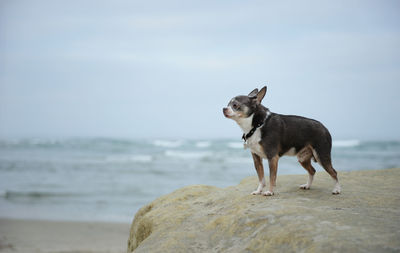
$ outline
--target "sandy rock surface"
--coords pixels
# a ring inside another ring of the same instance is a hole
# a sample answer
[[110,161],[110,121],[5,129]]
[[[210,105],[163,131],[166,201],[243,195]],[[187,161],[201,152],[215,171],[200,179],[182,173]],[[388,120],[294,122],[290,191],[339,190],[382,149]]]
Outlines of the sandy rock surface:
[[400,252],[400,168],[374,171],[338,172],[342,185],[342,195],[331,195],[334,183],[326,172],[317,172],[311,190],[300,190],[299,185],[306,182],[307,175],[278,176],[276,195],[269,197],[249,195],[258,186],[256,177],[245,178],[239,185],[222,189],[209,186],[198,185],[185,187],[157,199],[138,211],[132,224],[128,244],[128,252],[332,252]]

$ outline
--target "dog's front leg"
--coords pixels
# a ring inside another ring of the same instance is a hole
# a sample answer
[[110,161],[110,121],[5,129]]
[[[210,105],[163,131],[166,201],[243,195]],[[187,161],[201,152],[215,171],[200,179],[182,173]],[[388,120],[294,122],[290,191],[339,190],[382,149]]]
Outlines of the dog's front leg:
[[276,181],[278,164],[279,156],[275,156],[271,159],[268,159],[269,167],[269,171],[270,171],[269,175],[270,181],[269,190],[262,193],[262,195],[266,196],[270,196],[274,195],[274,189],[276,185]]
[[266,184],[265,181],[263,164],[262,163],[262,158],[256,154],[252,153],[255,169],[256,169],[259,181],[259,184],[257,190],[252,192],[253,195],[258,195],[262,193],[262,191]]

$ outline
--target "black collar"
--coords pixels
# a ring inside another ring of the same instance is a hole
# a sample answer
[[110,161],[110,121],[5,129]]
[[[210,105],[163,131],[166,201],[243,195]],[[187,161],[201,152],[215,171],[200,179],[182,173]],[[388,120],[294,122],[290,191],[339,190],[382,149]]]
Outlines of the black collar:
[[250,138],[259,127],[265,124],[269,121],[270,117],[270,114],[267,114],[267,117],[263,120],[265,121],[260,122],[254,127],[246,134],[244,133],[242,137],[242,139],[246,142],[248,138]]

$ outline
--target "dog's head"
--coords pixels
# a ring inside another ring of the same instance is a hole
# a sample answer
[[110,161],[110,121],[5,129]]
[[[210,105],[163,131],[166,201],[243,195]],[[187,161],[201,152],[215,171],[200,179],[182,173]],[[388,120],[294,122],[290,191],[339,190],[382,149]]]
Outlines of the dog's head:
[[223,108],[223,113],[225,117],[230,118],[236,120],[243,118],[247,118],[252,115],[255,111],[257,107],[261,102],[265,95],[267,90],[265,85],[261,90],[255,89],[246,96],[240,95],[242,96],[237,96],[231,99],[227,107]]

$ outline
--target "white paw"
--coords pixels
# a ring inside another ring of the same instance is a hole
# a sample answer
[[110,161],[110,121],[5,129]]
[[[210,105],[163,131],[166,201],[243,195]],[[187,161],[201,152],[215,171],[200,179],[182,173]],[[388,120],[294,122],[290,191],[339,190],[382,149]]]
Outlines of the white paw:
[[341,187],[340,184],[337,183],[334,188],[332,192],[332,194],[337,195],[338,193],[339,195],[341,191]]
[[258,186],[256,191],[254,191],[250,194],[255,195],[259,195],[261,194],[264,187],[265,187],[265,184],[264,179]]
[[255,191],[254,191],[250,194],[255,195],[259,195],[263,192],[258,190],[257,190]]
[[308,184],[304,184],[300,185],[300,189],[309,190],[310,189],[310,185],[307,183]]
[[264,196],[270,196],[274,195],[274,192],[268,191],[266,191],[261,194]]

